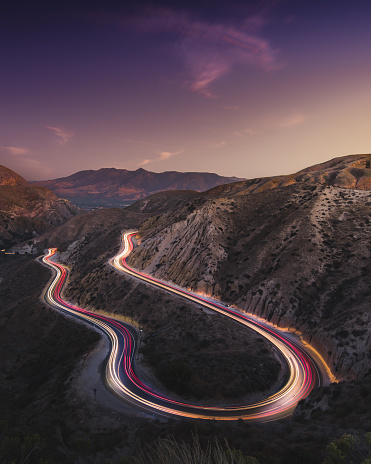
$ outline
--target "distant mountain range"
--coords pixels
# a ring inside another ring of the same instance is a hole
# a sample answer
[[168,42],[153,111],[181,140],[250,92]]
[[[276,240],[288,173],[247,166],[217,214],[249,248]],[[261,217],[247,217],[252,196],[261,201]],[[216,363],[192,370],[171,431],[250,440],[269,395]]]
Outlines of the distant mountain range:
[[196,201],[200,202],[210,198],[230,197],[237,195],[255,194],[296,184],[325,186],[361,190],[371,190],[371,155],[350,155],[339,157],[304,169],[294,174],[250,179],[217,186],[207,191],[197,192],[189,190],[177,191],[166,191],[154,194],[136,202],[127,208],[131,211],[136,212],[158,214],[166,212],[173,209],[177,209],[184,204]]
[[98,170],[87,170],[78,172],[70,176],[46,181],[38,181],[32,183],[48,188],[60,197],[65,198],[79,205],[87,204],[116,205],[133,202],[160,191],[173,190],[185,190],[204,191],[219,185],[244,180],[236,177],[224,177],[213,173],[183,172],[170,171],[161,173],[154,173],[141,168],[134,171],[129,171],[125,169],[103,168]]

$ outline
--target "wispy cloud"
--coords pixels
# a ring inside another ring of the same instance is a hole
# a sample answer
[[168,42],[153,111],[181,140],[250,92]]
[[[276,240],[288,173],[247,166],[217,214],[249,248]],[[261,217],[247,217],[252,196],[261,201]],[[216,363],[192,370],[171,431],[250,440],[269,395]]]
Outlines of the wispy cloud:
[[216,142],[214,143],[214,147],[218,149],[218,148],[222,148],[222,147],[226,146],[227,142],[223,140],[222,141]]
[[127,27],[134,27],[142,33],[162,34],[169,33],[175,36],[173,41],[176,52],[182,57],[187,69],[188,79],[184,82],[184,86],[206,98],[216,98],[215,94],[210,90],[210,85],[222,76],[230,72],[235,64],[241,63],[249,65],[267,72],[275,71],[284,65],[277,59],[277,52],[270,46],[269,42],[258,34],[258,30],[264,23],[263,19],[255,17],[245,20],[241,25],[214,23],[193,19],[189,14],[168,10],[155,10],[149,15],[136,20],[130,24],[126,23]]
[[182,151],[172,152],[165,152],[165,151],[160,153],[160,157],[158,159],[159,161],[168,159],[172,157],[182,153]]
[[53,132],[57,137],[57,141],[60,145],[64,145],[68,143],[69,141],[73,136],[73,132],[70,131],[65,129],[65,128],[53,126],[45,126],[45,127]]
[[245,129],[238,131],[233,132],[232,134],[237,137],[245,137],[250,135],[254,135],[258,133],[254,130],[250,128],[245,128]]
[[300,124],[301,124],[307,120],[307,117],[301,113],[297,112],[295,112],[283,118],[282,119],[278,124],[279,127],[289,127],[296,126]]
[[6,150],[13,155],[17,156],[18,155],[25,155],[33,153],[30,150],[23,148],[11,146],[1,146],[0,149],[2,149]]
[[161,161],[166,160],[172,157],[180,154],[184,152],[183,151],[171,152],[162,151],[164,152],[160,152],[158,156],[156,158],[150,159],[145,159],[138,163],[138,166],[143,166],[150,163],[157,162]]
[[147,164],[151,163],[152,160],[148,159],[145,159],[139,163],[138,162],[138,166],[143,166]]

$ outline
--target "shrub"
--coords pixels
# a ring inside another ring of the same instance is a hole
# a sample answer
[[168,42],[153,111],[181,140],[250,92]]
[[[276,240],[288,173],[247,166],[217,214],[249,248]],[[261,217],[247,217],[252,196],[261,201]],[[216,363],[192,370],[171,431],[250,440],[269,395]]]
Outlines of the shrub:
[[190,445],[182,441],[178,442],[174,439],[160,439],[155,445],[144,447],[133,460],[134,464],[226,464],[259,464],[258,458],[250,456],[244,456],[240,450],[230,449],[227,443],[223,448],[217,441],[212,446],[209,442],[204,450],[202,448],[197,437],[194,437],[193,441]]

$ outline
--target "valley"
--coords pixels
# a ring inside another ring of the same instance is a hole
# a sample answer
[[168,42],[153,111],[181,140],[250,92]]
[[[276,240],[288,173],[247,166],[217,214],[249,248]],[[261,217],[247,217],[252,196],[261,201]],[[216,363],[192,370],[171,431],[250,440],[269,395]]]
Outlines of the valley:
[[[134,456],[142,439],[152,443],[159,437],[174,435],[189,442],[195,429],[202,442],[216,436],[227,438],[230,445],[266,463],[283,463],[290,457],[311,464],[324,460],[326,445],[346,432],[358,437],[364,447],[363,435],[369,430],[370,384],[370,228],[369,215],[371,200],[368,182],[367,155],[354,155],[333,160],[286,177],[250,180],[218,186],[204,192],[172,191],[156,193],[126,208],[103,208],[86,213],[78,211],[59,225],[50,213],[50,230],[34,230],[27,240],[13,235],[12,255],[0,255],[0,290],[7,309],[1,311],[2,331],[7,340],[20,340],[16,358],[4,350],[4,391],[20,393],[7,394],[8,407],[2,410],[7,424],[17,423],[25,435],[32,428],[44,436],[47,444],[43,452],[63,463],[75,453],[88,462],[95,456],[119,462],[120,455]],[[190,401],[198,405],[233,407],[262,399],[279,390],[283,380],[282,362],[265,339],[235,323],[211,314],[208,309],[118,273],[108,262],[119,252],[121,232],[130,229],[139,229],[137,245],[128,258],[128,265],[137,272],[148,274],[168,285],[226,302],[225,309],[264,318],[273,327],[290,332],[315,348],[327,363],[337,382],[316,389],[300,401],[290,419],[254,426],[232,420],[228,426],[196,420],[182,422],[160,421],[118,409],[107,409],[107,402],[100,403],[101,394],[77,389],[93,346],[97,346],[98,334],[83,326],[66,319],[63,340],[73,352],[60,345],[61,354],[70,352],[59,377],[51,366],[49,380],[36,379],[21,361],[23,352],[45,353],[27,361],[52,366],[53,351],[44,349],[53,337],[60,343],[49,327],[58,327],[65,318],[46,306],[38,299],[49,278],[48,272],[33,260],[47,248],[58,247],[60,263],[69,268],[69,276],[62,298],[96,315],[109,315],[129,323],[142,333],[136,362],[139,374],[151,388],[181,402]],[[27,274],[35,288],[17,297],[17,289]],[[23,318],[29,325],[28,337],[19,338],[19,322]],[[37,345],[31,335],[44,326],[49,320]],[[18,380],[22,377],[36,387],[21,389]],[[301,453],[310,446],[319,456]],[[34,217],[33,206],[27,202],[28,216]],[[110,450],[103,444],[112,435]],[[49,412],[54,403],[57,417]],[[74,436],[82,420],[85,426]],[[103,437],[92,444],[92,436]],[[14,213],[19,206],[8,206]],[[51,451],[58,442],[58,453]],[[86,448],[78,448],[83,441]]]

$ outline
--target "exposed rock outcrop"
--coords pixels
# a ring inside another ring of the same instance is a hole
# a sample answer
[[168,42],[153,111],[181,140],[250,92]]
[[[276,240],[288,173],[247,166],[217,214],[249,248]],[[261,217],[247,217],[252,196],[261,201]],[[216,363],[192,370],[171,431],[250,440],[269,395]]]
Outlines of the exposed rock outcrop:
[[0,185],[8,185],[12,186],[21,185],[28,185],[28,182],[22,177],[18,174],[8,168],[4,166],[0,165]]
[[12,171],[5,168],[0,168],[0,178],[3,182],[0,186],[0,247],[6,248],[39,235],[63,223],[80,212],[80,209],[68,201],[59,198],[49,190],[43,187],[34,186],[27,183],[23,178]]

